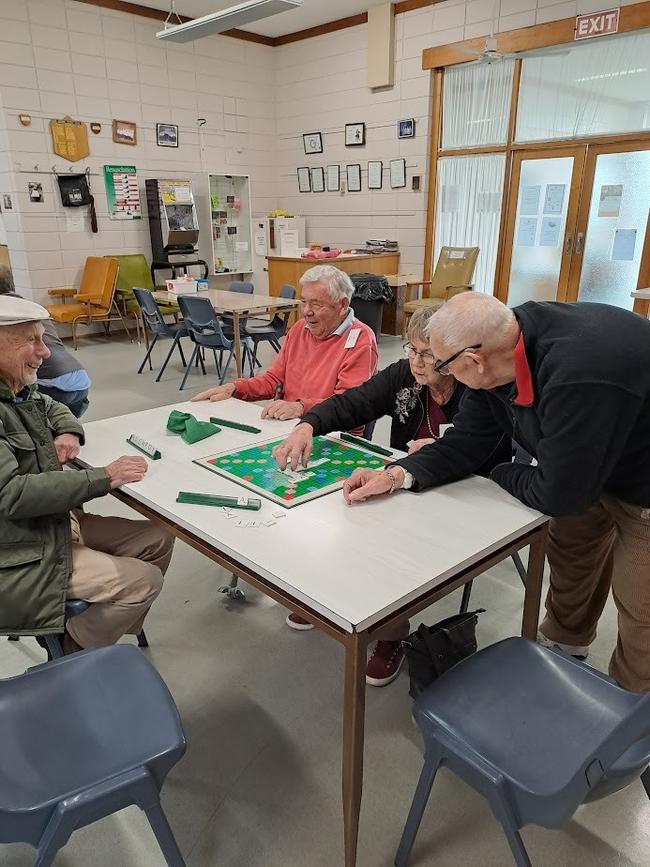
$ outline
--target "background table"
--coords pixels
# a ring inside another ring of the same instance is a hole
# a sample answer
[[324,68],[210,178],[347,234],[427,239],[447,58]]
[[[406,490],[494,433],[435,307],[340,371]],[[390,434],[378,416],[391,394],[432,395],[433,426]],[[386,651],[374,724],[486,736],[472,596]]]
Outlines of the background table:
[[[124,440],[133,433],[141,435],[162,452],[162,460],[152,461],[145,480],[113,492],[120,499],[149,518],[165,525],[173,534],[316,625],[345,646],[342,779],[346,866],[355,865],[362,785],[367,646],[380,630],[402,621],[471,580],[518,549],[530,545],[522,633],[535,639],[539,614],[547,518],[521,504],[489,480],[476,477],[419,494],[402,492],[348,508],[338,492],[288,510],[272,527],[240,528],[219,509],[175,503],[179,489],[234,496],[246,492],[243,488],[192,463],[191,459],[288,434],[296,422],[260,420],[260,406],[232,399],[221,402],[182,403],[85,424],[86,442],[79,457],[86,465],[103,466],[130,449]],[[260,427],[260,435],[223,428],[219,434],[190,446],[164,428],[172,408],[190,412],[203,421],[214,415]],[[240,514],[263,521],[282,508],[264,499],[261,511]]]
[[[204,291],[191,294],[201,297],[207,297],[211,302],[216,313],[221,316],[225,316],[232,319],[234,336],[234,350],[238,379],[242,376],[241,340],[240,333],[240,320],[252,316],[267,313],[271,314],[280,309],[299,312],[301,303],[297,300],[287,299],[272,296],[257,294],[246,294],[222,290],[209,289]],[[152,293],[157,301],[163,303],[176,303],[178,295],[162,290],[157,290]]]

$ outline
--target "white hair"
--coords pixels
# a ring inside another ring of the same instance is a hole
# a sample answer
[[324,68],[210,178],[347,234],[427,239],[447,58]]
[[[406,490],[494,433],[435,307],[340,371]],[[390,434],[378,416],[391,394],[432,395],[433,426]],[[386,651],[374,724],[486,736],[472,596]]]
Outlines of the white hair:
[[344,298],[350,301],[355,290],[354,285],[348,274],[344,272],[332,265],[326,264],[321,265],[317,265],[304,272],[299,282],[301,287],[307,284],[321,283],[326,287],[329,294],[333,300],[338,301]]
[[498,346],[516,319],[511,310],[494,296],[472,291],[458,294],[445,303],[431,318],[426,328],[427,338],[434,337],[445,345],[452,353],[464,347],[479,344],[485,349]]

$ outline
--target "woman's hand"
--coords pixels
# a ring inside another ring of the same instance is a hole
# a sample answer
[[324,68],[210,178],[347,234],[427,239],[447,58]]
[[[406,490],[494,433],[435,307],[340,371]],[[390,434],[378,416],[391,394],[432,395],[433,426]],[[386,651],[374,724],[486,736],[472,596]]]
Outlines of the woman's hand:
[[[404,479],[404,471],[398,466],[392,466],[390,474],[383,470],[375,470],[357,469],[343,485],[343,496],[348,505],[359,502],[363,502],[370,497],[388,493],[393,489],[401,487]],[[394,484],[390,475],[394,476]]]
[[423,439],[413,440],[409,446],[408,450],[408,454],[410,455],[415,453],[425,446],[433,443],[437,440],[434,438],[421,438]]
[[269,405],[265,407],[261,414],[261,418],[268,418],[280,420],[288,420],[294,418],[300,418],[304,412],[304,408],[302,403],[298,401],[273,400]]
[[212,401],[212,402],[224,400],[232,397],[236,387],[234,383],[227,383],[229,384],[220,385],[202,392],[191,398],[192,402],[208,400]]
[[307,423],[302,423],[297,426],[289,437],[282,443],[274,448],[272,453],[279,467],[283,472],[289,466],[294,473],[300,464],[306,469],[312,452],[313,434],[313,427]]

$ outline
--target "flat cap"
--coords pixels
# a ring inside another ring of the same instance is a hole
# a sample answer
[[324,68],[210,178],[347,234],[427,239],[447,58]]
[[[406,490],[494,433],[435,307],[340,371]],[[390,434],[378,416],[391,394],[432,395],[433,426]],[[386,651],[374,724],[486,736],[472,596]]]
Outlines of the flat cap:
[[19,297],[7,295],[0,295],[0,326],[12,325],[26,322],[48,320],[50,316],[46,308],[34,302]]

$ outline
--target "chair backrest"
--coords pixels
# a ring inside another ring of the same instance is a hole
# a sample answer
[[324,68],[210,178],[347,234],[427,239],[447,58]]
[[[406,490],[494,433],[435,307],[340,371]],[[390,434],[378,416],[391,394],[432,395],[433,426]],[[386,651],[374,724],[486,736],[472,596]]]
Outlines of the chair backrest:
[[126,298],[132,297],[134,287],[139,287],[153,291],[155,287],[151,277],[149,266],[145,257],[143,254],[129,254],[112,256],[119,264],[119,270],[116,289]]
[[119,265],[116,259],[109,257],[87,257],[83,272],[78,293],[92,296],[92,303],[108,309],[112,303],[119,270]]
[[149,290],[138,287],[133,287],[133,293],[142,313],[143,320],[152,333],[165,334],[170,330],[153,296]]
[[293,285],[286,284],[281,287],[279,294],[280,297],[286,299],[295,299],[296,295],[296,289]]
[[443,246],[431,281],[431,285],[425,297],[446,299],[461,291],[466,291],[471,285],[479,251],[479,247],[453,247]]
[[[270,325],[277,331],[277,337],[283,337],[286,333],[290,319],[294,312],[290,310],[283,313],[280,312],[276,313]],[[286,284],[280,288],[279,297],[286,299],[295,299],[296,295],[296,289],[292,285]]]
[[232,281],[228,287],[228,291],[236,292],[244,294],[254,294],[254,287],[251,282],[243,281]]
[[187,327],[191,339],[196,343],[208,347],[230,349],[232,342],[225,337],[220,323],[216,315],[212,304],[208,298],[189,295],[179,295],[178,302],[184,322]]

